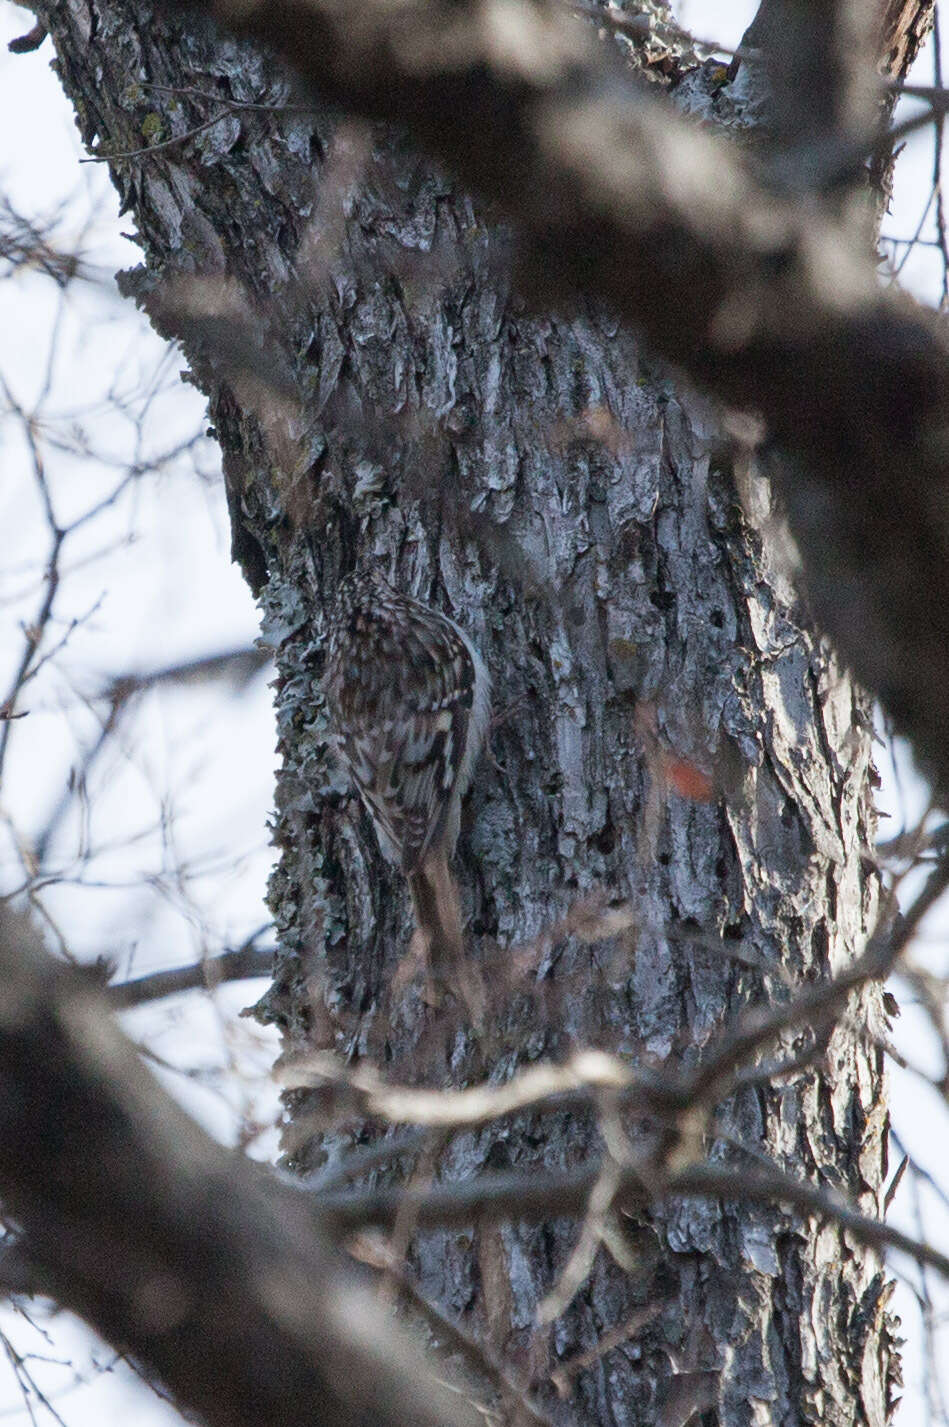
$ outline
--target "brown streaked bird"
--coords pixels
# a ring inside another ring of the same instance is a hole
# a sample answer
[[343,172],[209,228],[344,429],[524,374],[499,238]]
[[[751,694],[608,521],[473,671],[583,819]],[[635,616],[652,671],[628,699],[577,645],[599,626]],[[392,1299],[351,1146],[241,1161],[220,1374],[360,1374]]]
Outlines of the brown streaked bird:
[[453,620],[426,604],[397,592],[376,569],[359,569],[342,580],[330,622],[324,687],[339,757],[372,820],[382,852],[407,877],[417,921],[416,948],[428,962],[446,956],[459,964],[463,951],[460,904],[449,866],[459,832],[460,807],[488,728],[490,709],[490,680],[484,663],[467,634]]

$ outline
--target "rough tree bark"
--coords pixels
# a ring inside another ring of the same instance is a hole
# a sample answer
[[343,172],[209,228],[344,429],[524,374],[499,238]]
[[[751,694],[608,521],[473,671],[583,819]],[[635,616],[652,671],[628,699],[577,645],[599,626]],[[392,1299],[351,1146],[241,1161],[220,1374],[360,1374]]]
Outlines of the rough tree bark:
[[[649,1064],[695,1062],[711,1034],[744,1008],[841,969],[860,946],[876,917],[869,709],[795,599],[768,490],[703,403],[677,386],[604,310],[533,313],[511,292],[506,232],[397,134],[302,105],[285,73],[255,50],[134,0],[71,0],[34,6],[55,40],[59,69],[87,144],[105,157],[141,236],[145,266],[123,281],[141,301],[172,293],[231,319],[255,308],[278,395],[231,373],[205,329],[184,344],[222,446],[236,555],[256,592],[279,660],[276,866],[269,894],[280,937],[274,986],[257,1011],[283,1028],[288,1048],[317,1045],[378,1063],[392,1079],[437,1085],[506,1078],[518,1065],[592,1043]],[[512,1362],[564,1422],[677,1424],[708,1410],[723,1424],[886,1421],[896,1369],[881,1264],[836,1227],[812,1225],[786,1209],[685,1201],[622,1222],[626,1270],[601,1251],[585,1284],[550,1330],[538,1328],[535,1309],[564,1264],[577,1230],[571,1222],[416,1235],[409,1257],[423,1291]],[[479,1031],[459,1003],[430,1008],[403,964],[411,925],[404,886],[381,861],[370,827],[329,763],[319,678],[323,616],[340,575],[370,550],[404,589],[440,604],[471,631],[494,678],[497,723],[464,820],[458,863],[474,962],[486,971],[490,1012]],[[719,1117],[714,1153],[737,1162],[759,1152],[876,1212],[886,1161],[882,1053],[844,1025],[831,1036],[824,1065],[738,1094]],[[590,1118],[566,1114],[461,1136],[437,1167],[446,1179],[492,1167],[577,1164],[599,1143]],[[724,125],[743,117],[721,71],[656,38],[630,48],[629,61]],[[632,905],[634,926],[609,942],[538,934],[596,892]],[[379,1131],[359,1124],[314,1133],[319,1098],[298,1096],[291,1162],[304,1170]],[[649,1306],[638,1330],[577,1375],[569,1403],[557,1403],[548,1374]],[[883,1030],[878,988],[855,1004],[853,1021]],[[173,288],[174,279],[227,274],[212,285]],[[528,941],[536,953],[514,961],[505,950]],[[166,147],[220,111],[220,121]]]

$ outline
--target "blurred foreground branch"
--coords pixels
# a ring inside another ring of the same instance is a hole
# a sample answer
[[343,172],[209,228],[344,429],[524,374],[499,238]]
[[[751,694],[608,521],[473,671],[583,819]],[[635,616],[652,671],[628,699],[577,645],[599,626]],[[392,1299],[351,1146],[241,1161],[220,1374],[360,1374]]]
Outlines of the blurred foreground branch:
[[4,911],[0,925],[0,1187],[5,1212],[24,1232],[31,1262],[57,1301],[82,1315],[107,1339],[157,1373],[182,1405],[219,1427],[284,1427],[291,1422],[356,1427],[411,1423],[473,1427],[483,1419],[461,1396],[447,1394],[322,1237],[304,1197],[282,1186],[249,1161],[218,1146],[161,1090],[109,1018],[103,999],[88,980],[46,954],[28,923]]
[[[475,1422],[477,1415],[462,1393],[450,1408],[429,1376],[323,1237],[320,1222],[338,1233],[404,1221],[423,1226],[586,1216],[609,1171],[609,1211],[629,1212],[679,1195],[790,1205],[806,1216],[831,1220],[874,1249],[894,1248],[949,1277],[949,1256],[866,1213],[829,1189],[797,1179],[773,1164],[705,1159],[714,1105],[731,1092],[748,1064],[783,1030],[810,1028],[808,1056],[819,1053],[821,1025],[842,1015],[853,991],[888,972],[949,877],[949,860],[942,859],[905,917],[878,931],[855,966],[839,977],[726,1028],[694,1071],[672,1078],[641,1074],[602,1054],[581,1055],[563,1069],[535,1067],[506,1085],[449,1094],[390,1090],[353,1072],[351,1090],[370,1097],[374,1114],[459,1128],[534,1106],[541,1110],[586,1102],[600,1115],[607,1149],[598,1160],[548,1173],[484,1173],[463,1181],[383,1189],[295,1188],[212,1142],[157,1086],[111,1021],[88,976],[46,955],[29,924],[6,911],[0,924],[0,971],[6,991],[0,1011],[0,1191],[5,1213],[24,1233],[0,1273],[9,1288],[42,1291],[81,1314],[120,1349],[136,1357],[167,1384],[177,1399],[213,1424],[274,1424],[299,1419],[337,1424]],[[654,1113],[657,1131],[636,1145],[604,1128],[628,1096]],[[298,1085],[333,1070],[324,1057],[298,1062]]]
[[355,113],[402,122],[467,184],[499,204],[515,225],[521,290],[546,303],[597,296],[643,331],[653,349],[728,406],[762,414],[771,441],[787,459],[776,466],[805,561],[816,610],[865,684],[879,694],[944,794],[949,787],[949,747],[943,734],[949,714],[949,606],[941,597],[949,582],[949,547],[944,509],[945,412],[949,404],[949,343],[932,314],[880,286],[872,253],[853,224],[815,198],[789,199],[753,173],[736,148],[685,118],[630,76],[613,50],[561,7],[492,0],[462,0],[450,6],[366,0],[357,13],[337,0],[220,0],[200,6],[236,30],[266,42],[286,56],[321,95]]

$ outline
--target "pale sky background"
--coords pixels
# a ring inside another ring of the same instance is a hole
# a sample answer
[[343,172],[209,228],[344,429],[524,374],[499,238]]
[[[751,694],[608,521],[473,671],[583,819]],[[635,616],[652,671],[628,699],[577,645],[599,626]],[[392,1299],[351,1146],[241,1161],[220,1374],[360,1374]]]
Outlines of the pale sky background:
[[[80,619],[65,648],[28,690],[29,716],[14,725],[0,805],[0,889],[7,891],[22,880],[16,839],[34,837],[60,799],[66,780],[96,738],[104,707],[95,697],[110,677],[253,644],[258,630],[254,603],[229,555],[229,539],[216,446],[206,440],[178,457],[174,447],[204,428],[204,398],[178,378],[184,364],[121,299],[72,285],[64,305],[51,282],[35,274],[0,284],[0,369],[17,400],[29,408],[45,384],[49,479],[58,522],[65,524],[114,490],[133,461],[168,455],[161,477],[130,484],[107,513],[70,537],[64,549],[58,633]],[[66,818],[51,851],[65,873],[79,872],[82,884],[49,889],[44,902],[78,956],[118,954],[124,971],[136,975],[237,944],[268,919],[263,897],[271,859],[266,822],[272,799],[274,728],[266,673],[244,688],[163,689],[143,697],[92,776],[91,816]],[[49,67],[51,44],[32,55],[9,56],[5,44],[31,27],[30,14],[0,0],[0,132],[13,138],[0,158],[0,192],[29,218],[58,215],[57,240],[67,252],[79,237],[86,257],[105,276],[139,262],[104,168],[84,163],[69,108]],[[221,988],[213,998],[193,992],[127,1016],[127,1028],[172,1068],[157,1068],[165,1083],[215,1134],[231,1143],[242,1121],[274,1126],[279,1106],[268,1076],[277,1037],[236,1015],[266,987],[262,981]],[[69,1427],[125,1421],[132,1413],[139,1427],[169,1427],[182,1421],[67,1314],[30,1323],[8,1307],[0,1310],[0,1328],[20,1354],[37,1354],[29,1366]],[[48,539],[24,443],[9,420],[0,425],[0,689],[5,689],[23,647],[20,627],[38,608]],[[949,1186],[949,1118],[942,1100],[915,1075],[892,1072],[893,1121],[907,1148],[939,1180]],[[942,1418],[946,1383],[921,1383],[923,1335],[914,1295],[920,1271],[892,1261],[906,1276],[897,1293],[907,1336],[904,1369],[907,1387],[898,1427],[919,1427]],[[915,230],[928,196],[932,163],[931,133],[910,142],[898,168],[895,201],[883,232],[907,236]],[[756,7],[750,0],[679,0],[680,17],[699,36],[736,46]],[[890,1218],[918,1234],[920,1212],[929,1238],[949,1247],[949,1212],[934,1191],[918,1207],[905,1187],[897,1196]],[[895,1027],[896,1043],[917,1063],[939,1064],[926,1021],[908,1004]],[[938,253],[920,247],[900,275],[905,287],[932,301],[940,274]],[[0,1424],[28,1422],[11,1360],[0,1354]],[[934,966],[945,969],[945,912],[928,931]],[[912,814],[925,796],[908,767],[903,767],[904,804]],[[886,765],[880,805],[898,813],[900,796]],[[256,1139],[251,1152],[272,1158],[277,1138],[273,1127]],[[949,1294],[930,1283],[942,1320],[949,1314]],[[109,411],[117,384],[130,417]],[[931,83],[932,58],[922,57],[916,79]],[[132,418],[151,395],[149,414],[140,433]],[[943,1326],[940,1358],[949,1365],[949,1338]],[[81,845],[93,852],[80,866],[75,853]],[[38,1422],[53,1420],[34,1402]],[[53,330],[57,360],[49,367]]]

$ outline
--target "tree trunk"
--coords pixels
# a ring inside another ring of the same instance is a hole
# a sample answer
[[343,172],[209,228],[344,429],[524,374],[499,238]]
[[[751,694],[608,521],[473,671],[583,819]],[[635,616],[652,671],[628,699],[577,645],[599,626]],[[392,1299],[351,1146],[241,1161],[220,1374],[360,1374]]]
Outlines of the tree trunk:
[[[763,482],[712,412],[655,366],[607,312],[531,313],[511,290],[507,234],[402,137],[297,104],[286,75],[258,53],[197,25],[178,25],[138,0],[38,4],[86,142],[104,154],[141,235],[146,265],[124,281],[175,332],[187,300],[232,323],[252,312],[263,356],[242,366],[197,328],[184,343],[222,446],[236,555],[261,601],[266,635],[277,644],[279,750],[271,905],[280,936],[274,984],[257,1013],[283,1027],[288,1048],[332,1047],[349,1061],[371,1060],[393,1081],[442,1086],[508,1078],[517,1066],[595,1045],[649,1066],[696,1064],[711,1036],[744,1009],[836,972],[852,959],[877,917],[869,707],[812,628],[790,585],[782,529]],[[897,1370],[879,1260],[840,1231],[785,1210],[684,1199],[622,1221],[625,1269],[600,1249],[585,1283],[550,1329],[537,1327],[537,1303],[555,1284],[578,1233],[573,1222],[415,1235],[409,1260],[423,1292],[505,1358],[563,1422],[681,1424],[698,1411],[725,1424],[884,1423]],[[381,859],[370,825],[330,761],[320,680],[323,620],[340,576],[370,551],[401,589],[441,606],[470,632],[493,676],[495,726],[463,818],[457,864],[472,958],[487,984],[488,1016],[474,1027],[463,996],[433,1008],[407,957],[411,920],[404,881]],[[882,1052],[846,1025],[833,1032],[822,1067],[742,1090],[718,1114],[712,1155],[740,1164],[761,1154],[876,1213],[886,1162]],[[566,1112],[457,1136],[437,1164],[448,1180],[491,1167],[576,1164],[594,1151],[600,1134],[591,1118]],[[295,1092],[289,1145],[293,1167],[314,1168],[379,1132],[367,1124],[325,1129],[319,1097]],[[540,935],[581,903],[594,920],[598,896],[630,906],[632,926],[610,940],[589,941],[580,918],[546,938]],[[680,86],[694,105],[728,121],[729,99],[708,66]],[[656,47],[630,56],[663,84],[682,77],[694,60]],[[560,1362],[592,1353],[559,1403],[549,1375]],[[878,989],[854,1004],[852,1023],[883,1031]],[[630,1337],[597,1357],[597,1342],[639,1314]],[[185,134],[220,110],[221,122],[153,153],[134,151]],[[173,280],[225,271],[228,283],[170,287]],[[650,1126],[626,1125],[634,1147]]]

